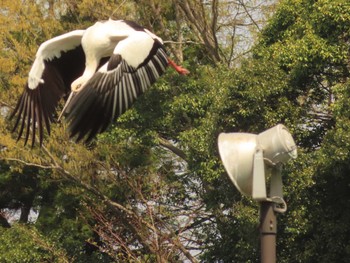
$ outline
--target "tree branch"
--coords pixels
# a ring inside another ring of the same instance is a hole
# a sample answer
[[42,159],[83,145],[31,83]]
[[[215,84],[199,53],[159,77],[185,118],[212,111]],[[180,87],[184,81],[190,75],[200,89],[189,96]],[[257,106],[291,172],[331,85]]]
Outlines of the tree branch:
[[159,137],[159,144],[163,147],[169,150],[182,159],[187,162],[187,157],[185,153],[180,149],[175,146],[167,140],[161,137]]
[[256,21],[255,21],[250,13],[247,8],[243,0],[239,0],[240,5],[241,5],[250,19],[254,25],[255,25],[259,32],[261,32],[261,30],[259,26]]
[[204,44],[199,42],[187,40],[188,41],[175,41],[167,40],[162,42],[165,44],[168,44],[166,43],[173,44],[180,44],[178,45],[185,44],[191,44],[204,45]]
[[8,222],[6,218],[0,210],[0,226],[4,227],[5,228],[10,228],[11,226],[9,222]]
[[52,165],[42,165],[40,164],[27,162],[20,159],[14,158],[3,158],[2,160],[6,161],[10,161],[17,162],[23,164],[27,166],[35,167],[43,169],[50,169],[55,170],[53,169],[58,169],[59,167]]

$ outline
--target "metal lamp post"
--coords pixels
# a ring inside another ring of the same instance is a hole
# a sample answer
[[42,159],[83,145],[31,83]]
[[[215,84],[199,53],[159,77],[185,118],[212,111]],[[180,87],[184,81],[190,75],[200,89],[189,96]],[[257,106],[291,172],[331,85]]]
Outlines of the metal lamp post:
[[[218,144],[220,156],[226,170],[232,182],[241,193],[252,198],[260,203],[260,231],[261,263],[276,263],[276,245],[277,223],[276,213],[282,213],[286,211],[287,207],[283,197],[281,171],[283,163],[287,162],[289,159],[297,157],[297,151],[295,143],[291,135],[285,126],[279,124],[274,127],[267,130],[259,134],[239,133],[221,133],[218,138]],[[266,179],[266,175],[270,175],[270,180],[269,193],[267,190]]]

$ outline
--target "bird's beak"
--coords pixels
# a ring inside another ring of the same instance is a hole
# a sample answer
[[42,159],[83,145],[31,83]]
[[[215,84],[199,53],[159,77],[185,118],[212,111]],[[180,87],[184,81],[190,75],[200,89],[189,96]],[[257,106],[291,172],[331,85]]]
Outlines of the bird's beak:
[[77,93],[78,92],[72,91],[69,96],[67,100],[61,113],[58,118],[58,121],[60,121],[62,116],[63,116],[66,111],[68,106],[69,106],[69,104],[72,99]]

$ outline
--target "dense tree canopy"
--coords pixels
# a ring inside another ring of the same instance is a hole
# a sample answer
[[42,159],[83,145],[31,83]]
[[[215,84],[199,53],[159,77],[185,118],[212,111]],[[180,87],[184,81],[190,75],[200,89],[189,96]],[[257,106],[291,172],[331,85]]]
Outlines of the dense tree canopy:
[[[98,1],[44,0],[36,1],[4,0],[0,10],[0,262],[183,262],[257,262],[259,258],[258,241],[258,204],[240,194],[229,181],[219,159],[216,143],[219,132],[247,132],[258,133],[279,123],[287,125],[298,145],[298,158],[284,167],[283,176],[288,212],[278,218],[278,262],[347,262],[350,255],[350,188],[349,166],[350,152],[350,89],[349,74],[350,5],[347,0],[321,0],[241,1],[176,1]],[[88,145],[73,143],[66,134],[64,121],[54,124],[51,136],[45,138],[43,148],[25,146],[11,133],[12,121],[7,118],[22,90],[37,47],[44,40],[72,29],[83,28],[100,19],[117,18],[132,19],[154,31],[165,40],[169,54],[189,68],[192,73],[186,78],[170,70],[104,133]]]

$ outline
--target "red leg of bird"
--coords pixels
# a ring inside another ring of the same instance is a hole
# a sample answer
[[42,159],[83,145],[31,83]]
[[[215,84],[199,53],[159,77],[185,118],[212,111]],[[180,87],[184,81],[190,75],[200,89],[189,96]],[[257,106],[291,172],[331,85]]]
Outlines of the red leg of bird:
[[186,75],[190,73],[188,70],[178,65],[172,60],[168,58],[168,61],[169,65],[173,67],[178,73],[182,75]]

